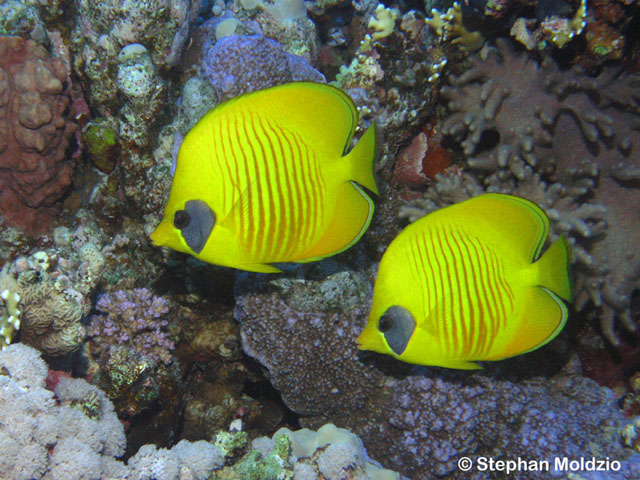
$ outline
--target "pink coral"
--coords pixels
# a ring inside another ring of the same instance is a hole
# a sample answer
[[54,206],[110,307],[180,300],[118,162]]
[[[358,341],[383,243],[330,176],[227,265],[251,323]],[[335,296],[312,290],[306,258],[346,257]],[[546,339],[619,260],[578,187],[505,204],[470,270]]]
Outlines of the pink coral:
[[21,227],[28,232],[35,232],[46,228],[58,202],[71,182],[73,163],[65,156],[71,136],[75,130],[75,124],[70,120],[67,74],[65,66],[59,59],[51,57],[47,51],[33,41],[16,37],[0,36],[0,213],[9,224]]

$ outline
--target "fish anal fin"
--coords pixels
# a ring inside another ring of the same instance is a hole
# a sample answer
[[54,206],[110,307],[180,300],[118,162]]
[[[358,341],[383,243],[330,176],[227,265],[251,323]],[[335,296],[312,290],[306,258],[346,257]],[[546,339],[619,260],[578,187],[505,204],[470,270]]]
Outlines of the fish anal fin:
[[278,268],[267,264],[262,264],[257,263],[253,264],[240,264],[237,268],[248,271],[260,273],[280,273],[283,271]]
[[374,210],[374,204],[370,197],[356,184],[352,182],[345,182],[340,188],[332,217],[324,233],[314,245],[302,255],[306,258],[296,261],[304,263],[318,260],[345,251],[357,242],[369,226]]
[[510,343],[506,345],[504,351],[494,359],[506,358],[535,350],[543,346],[557,336],[565,325],[568,315],[568,309],[561,299],[555,294],[544,287],[531,287],[522,293],[525,297],[516,316],[519,327]]

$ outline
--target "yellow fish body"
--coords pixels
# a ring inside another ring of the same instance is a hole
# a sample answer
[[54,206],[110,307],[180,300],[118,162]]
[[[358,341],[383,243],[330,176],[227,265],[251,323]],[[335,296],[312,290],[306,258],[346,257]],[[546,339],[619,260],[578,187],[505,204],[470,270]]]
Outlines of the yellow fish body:
[[377,138],[374,124],[367,130],[353,149],[348,152],[358,121],[358,113],[351,98],[339,89],[324,84],[297,82],[239,96],[221,104],[206,114],[186,136],[180,148],[170,194],[162,222],[150,236],[154,244],[190,254],[206,262],[255,272],[279,272],[274,263],[314,261],[343,251],[357,242],[369,225],[373,212],[373,202],[360,185],[378,194],[373,169]]
[[485,194],[431,213],[408,226],[389,246],[380,263],[368,323],[358,339],[359,348],[387,354],[409,363],[464,369],[481,368],[473,361],[498,360],[518,355],[538,348],[550,341],[561,331],[567,319],[568,311],[562,299],[571,301],[571,285],[569,273],[570,248],[565,238],[561,237],[538,259],[540,252],[549,232],[549,221],[545,213],[534,203],[518,197],[500,194]]

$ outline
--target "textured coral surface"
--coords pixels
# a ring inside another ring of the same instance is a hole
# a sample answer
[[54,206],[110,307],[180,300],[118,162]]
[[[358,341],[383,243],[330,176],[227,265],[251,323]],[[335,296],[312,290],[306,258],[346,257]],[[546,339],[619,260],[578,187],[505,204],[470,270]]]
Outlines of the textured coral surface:
[[40,46],[31,40],[6,36],[0,38],[0,212],[8,223],[33,231],[45,228],[57,202],[70,184],[73,164],[65,155],[70,139],[75,127],[69,116],[69,99],[66,68],[60,60],[52,57]]
[[[552,460],[556,456],[608,456],[621,460],[624,469],[608,478],[627,479],[640,475],[640,458],[624,451],[617,436],[617,430],[625,421],[617,411],[612,392],[581,376],[571,361],[562,372],[558,367],[568,360],[549,350],[538,355],[493,366],[478,374],[437,369],[413,369],[382,356],[359,352],[354,340],[365,322],[369,298],[352,298],[351,307],[340,312],[330,306],[307,308],[302,304],[292,309],[290,295],[315,298],[314,292],[323,290],[327,279],[307,280],[298,286],[298,292],[281,288],[283,282],[247,275],[238,282],[236,316],[240,323],[244,350],[268,369],[271,381],[281,393],[286,404],[301,416],[301,425],[315,428],[329,421],[353,431],[362,437],[367,447],[387,467],[399,470],[410,478],[470,478],[456,468],[456,461],[463,455]],[[513,478],[549,479],[546,471]],[[363,273],[346,270],[344,276],[363,278]],[[524,380],[516,380],[518,371],[527,372]],[[477,478],[492,478],[477,471]],[[542,376],[530,372],[533,365]],[[549,377],[545,372],[558,372]]]

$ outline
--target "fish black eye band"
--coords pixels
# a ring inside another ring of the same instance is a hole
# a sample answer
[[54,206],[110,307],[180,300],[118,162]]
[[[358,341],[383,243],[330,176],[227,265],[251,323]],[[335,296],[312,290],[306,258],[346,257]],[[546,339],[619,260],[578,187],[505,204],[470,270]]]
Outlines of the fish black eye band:
[[216,218],[215,214],[209,207],[206,202],[199,200],[191,200],[186,202],[184,210],[180,210],[175,213],[173,221],[173,225],[180,230],[185,241],[190,248],[196,253],[200,253],[204,247],[216,222]]
[[401,355],[406,348],[416,327],[416,323],[410,312],[406,309],[400,306],[394,305],[387,309],[385,313],[380,318],[378,322],[378,329],[384,336],[387,343],[393,352],[397,355]]

